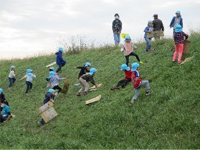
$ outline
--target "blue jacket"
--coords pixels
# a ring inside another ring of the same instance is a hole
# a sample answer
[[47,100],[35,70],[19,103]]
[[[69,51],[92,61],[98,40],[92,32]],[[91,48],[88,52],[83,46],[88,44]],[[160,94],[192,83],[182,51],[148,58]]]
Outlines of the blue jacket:
[[66,61],[63,59],[62,54],[61,52],[56,52],[55,54],[57,55],[56,60],[56,64],[58,65],[62,65],[66,64]]
[[43,101],[43,104],[45,104],[51,100],[52,99],[54,99],[54,95],[53,97],[52,93],[48,92],[45,94],[45,97]]
[[[170,27],[174,27],[175,23],[175,18],[177,17],[174,16],[171,21],[170,26]],[[182,27],[183,29],[183,20],[181,16],[180,19],[180,23],[179,23]]]
[[153,27],[151,27],[147,26],[144,30],[145,34],[144,33],[144,38],[148,37],[147,36],[147,32],[151,31],[149,30],[153,31]]

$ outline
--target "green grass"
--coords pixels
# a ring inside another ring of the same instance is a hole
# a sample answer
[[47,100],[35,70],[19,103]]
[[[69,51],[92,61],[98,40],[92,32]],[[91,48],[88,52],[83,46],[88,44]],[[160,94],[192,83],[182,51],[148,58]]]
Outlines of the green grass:
[[[110,90],[118,81],[124,77],[124,73],[120,71],[120,65],[126,61],[119,48],[115,47],[107,46],[98,49],[82,51],[78,54],[71,54],[65,53],[64,58],[67,62],[59,76],[69,78],[71,83],[68,93],[66,95],[60,94],[55,101],[55,108],[59,115],[53,120],[41,127],[36,126],[40,117],[38,111],[43,101],[44,96],[47,90],[45,77],[48,77],[48,69],[44,67],[55,60],[55,55],[21,60],[0,61],[0,87],[4,89],[4,93],[10,104],[11,110],[16,117],[5,123],[0,123],[0,148],[3,149],[71,149],[85,148],[90,149],[106,149],[110,148],[114,149],[158,149],[162,148],[169,149],[196,149],[200,147],[200,86],[199,74],[200,56],[200,34],[196,33],[192,33],[190,37],[191,45],[189,53],[187,57],[194,56],[194,59],[182,65],[172,63],[172,58],[174,50],[174,44],[172,39],[165,39],[152,43],[155,52],[145,53],[145,43],[138,44],[136,52],[144,63],[140,67],[140,73],[143,79],[149,80],[151,88],[154,93],[150,96],[146,96],[144,87],[141,91],[137,102],[133,104],[129,103],[134,93],[131,83],[124,89],[117,91]],[[72,85],[78,82],[78,69],[73,69],[74,66],[81,66],[87,61],[91,62],[93,67],[98,69],[95,78],[96,82],[104,84],[97,91],[91,92],[86,96],[76,97],[76,92],[80,89]],[[33,82],[33,88],[27,97],[24,93],[26,86],[24,81],[18,81],[24,76],[26,68],[31,68],[35,72],[37,77]],[[7,89],[9,68],[12,64],[16,66],[17,82],[10,91]],[[86,106],[84,101],[99,95],[100,93],[103,98],[99,102]],[[136,61],[136,57],[130,57],[130,64]],[[61,86],[64,84],[60,82]]]

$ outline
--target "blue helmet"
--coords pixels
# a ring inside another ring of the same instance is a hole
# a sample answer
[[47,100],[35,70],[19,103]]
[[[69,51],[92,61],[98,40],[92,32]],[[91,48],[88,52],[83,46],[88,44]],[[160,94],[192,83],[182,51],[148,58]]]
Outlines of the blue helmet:
[[181,14],[181,12],[180,11],[176,11],[175,15],[176,14]]
[[50,67],[49,69],[55,72],[55,68],[54,67]]
[[48,92],[51,93],[56,91],[53,89],[49,89]]
[[50,71],[49,74],[49,78],[52,78],[55,74],[55,72],[54,71]]
[[15,66],[11,66],[10,69],[11,71],[14,67],[15,69]]
[[151,21],[153,20],[150,20],[149,19],[148,24],[153,22]]
[[59,49],[59,51],[63,51],[63,47],[59,47],[58,51]]
[[136,70],[139,66],[139,64],[138,63],[134,63],[133,62],[131,71],[136,71]]
[[121,66],[121,70],[124,70],[129,71],[130,70],[130,66],[129,68],[126,64],[122,64]]
[[175,27],[175,32],[182,32],[182,26],[179,24],[178,23]]
[[91,66],[91,63],[90,62],[86,62],[84,66],[87,67],[87,66]]
[[27,69],[26,71],[26,75],[27,74],[32,72],[32,69]]
[[1,87],[0,89],[0,94],[4,93],[3,92],[3,89]]
[[131,39],[130,35],[126,35],[125,38],[125,40],[131,40]]
[[89,74],[92,75],[98,70],[94,68],[91,68]]

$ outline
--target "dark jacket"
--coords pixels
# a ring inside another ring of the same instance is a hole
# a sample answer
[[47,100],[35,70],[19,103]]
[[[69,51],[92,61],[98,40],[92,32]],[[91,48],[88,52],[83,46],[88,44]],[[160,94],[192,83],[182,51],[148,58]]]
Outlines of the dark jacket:
[[56,57],[56,64],[59,65],[65,65],[66,63],[67,62],[63,59],[62,55],[62,52],[57,52],[54,54],[58,55]]
[[48,92],[45,94],[45,97],[43,103],[44,104],[45,104],[51,100],[52,99],[54,99],[54,95],[53,97],[52,93]]
[[93,75],[87,74],[85,74],[80,77],[81,78],[85,80],[87,81],[85,82],[89,82],[90,81],[94,86],[95,84],[95,82],[93,78]]
[[122,27],[122,23],[119,19],[115,19],[112,23],[112,27],[113,33],[117,32],[121,33]]
[[[174,16],[171,21],[170,26],[170,27],[174,27],[175,23],[175,19],[178,18]],[[183,29],[183,20],[181,16],[180,17],[180,23],[179,23],[182,27]]]
[[84,65],[83,67],[76,67],[77,69],[81,69],[78,76],[78,80],[83,74],[85,74],[90,71],[88,70],[87,69]]
[[164,31],[164,27],[162,21],[159,19],[154,19],[153,21],[153,25],[154,31],[160,31],[160,30]]

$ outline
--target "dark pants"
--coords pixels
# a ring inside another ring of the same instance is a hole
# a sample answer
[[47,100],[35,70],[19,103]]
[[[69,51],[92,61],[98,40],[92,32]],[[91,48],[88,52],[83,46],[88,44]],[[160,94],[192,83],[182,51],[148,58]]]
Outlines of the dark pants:
[[129,56],[135,56],[140,63],[140,61],[139,57],[136,53],[132,52],[128,55],[126,57],[125,55],[126,61],[126,63],[128,67],[129,60]]
[[12,87],[16,80],[15,78],[9,78],[9,88]]
[[57,85],[58,86],[54,86],[53,89],[56,90],[57,89],[59,94],[60,91],[61,93],[62,88],[61,88]]
[[1,115],[0,116],[0,122],[3,122],[7,119]]
[[111,90],[113,90],[123,88],[130,82],[131,82],[131,79],[124,79],[120,80],[114,88],[111,88]]
[[58,65],[58,67],[56,71],[57,74],[60,70],[61,72],[62,65]]
[[26,92],[24,93],[28,93],[29,90],[32,89],[32,83],[28,81],[26,81],[27,87]]

